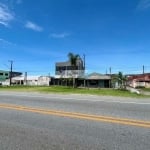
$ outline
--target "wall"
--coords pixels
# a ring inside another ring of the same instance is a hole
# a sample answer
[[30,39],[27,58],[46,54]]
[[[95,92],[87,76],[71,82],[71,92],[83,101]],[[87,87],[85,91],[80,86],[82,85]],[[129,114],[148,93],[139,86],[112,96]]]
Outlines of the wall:
[[9,78],[9,72],[8,71],[4,71],[0,70],[0,82],[4,81]]
[[50,77],[46,76],[40,76],[38,79],[38,85],[45,86],[49,86],[51,79]]

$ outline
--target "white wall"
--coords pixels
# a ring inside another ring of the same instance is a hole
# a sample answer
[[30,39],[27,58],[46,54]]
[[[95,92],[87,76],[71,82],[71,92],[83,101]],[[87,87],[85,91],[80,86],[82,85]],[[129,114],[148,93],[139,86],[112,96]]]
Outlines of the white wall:
[[45,86],[49,86],[49,84],[51,80],[51,78],[47,76],[40,76],[38,79],[38,85]]

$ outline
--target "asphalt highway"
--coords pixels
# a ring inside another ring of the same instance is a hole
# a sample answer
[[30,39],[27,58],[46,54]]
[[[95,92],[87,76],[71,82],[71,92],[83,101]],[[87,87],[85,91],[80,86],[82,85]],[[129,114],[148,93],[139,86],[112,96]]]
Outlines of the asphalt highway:
[[0,92],[0,150],[150,150],[150,99],[138,99],[115,97],[84,95],[69,95],[47,94],[29,93],[7,92]]

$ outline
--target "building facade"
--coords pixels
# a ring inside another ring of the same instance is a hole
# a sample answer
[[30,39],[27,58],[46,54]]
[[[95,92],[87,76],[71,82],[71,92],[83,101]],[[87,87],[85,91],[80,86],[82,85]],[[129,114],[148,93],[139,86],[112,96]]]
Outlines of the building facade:
[[10,73],[9,75],[9,71],[0,70],[0,82],[2,82],[8,79],[9,79]]
[[17,77],[13,77],[12,80],[12,84],[15,85],[20,85],[35,86],[50,86],[48,85],[53,84],[51,83],[52,81],[52,77],[48,76],[26,76],[28,77],[23,76],[19,76]]
[[[22,73],[20,72],[15,72],[13,71],[11,75],[10,71],[8,71],[0,70],[0,84],[2,84],[7,80],[9,82],[8,80],[10,79],[10,74],[12,78],[13,77],[16,77],[22,75]],[[8,82],[8,84],[9,84],[9,83]]]
[[129,75],[128,78],[128,85],[135,88],[137,87],[141,87],[150,88],[150,73],[144,73],[146,74],[141,74]]
[[97,88],[107,88],[111,87],[110,83],[111,85],[111,77],[109,75],[105,75],[94,72],[95,73],[92,73],[86,76],[85,80],[86,82],[86,87]]
[[70,62],[71,61],[63,62],[57,62],[55,65],[55,78],[72,78],[70,77],[76,78],[83,77],[84,75],[85,69],[83,61],[81,58],[78,58],[76,66],[72,66]]

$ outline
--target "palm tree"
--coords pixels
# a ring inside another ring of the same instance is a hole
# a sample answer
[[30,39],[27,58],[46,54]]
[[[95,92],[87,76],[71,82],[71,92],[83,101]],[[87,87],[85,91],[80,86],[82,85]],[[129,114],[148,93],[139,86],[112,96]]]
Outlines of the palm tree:
[[113,83],[115,87],[115,83],[118,83],[119,88],[122,89],[126,89],[126,85],[127,77],[125,75],[124,76],[122,72],[118,72],[118,74],[114,75],[114,77],[112,79],[112,85]]
[[125,75],[124,76],[122,72],[119,72],[117,77],[118,79],[118,83],[120,88],[122,89],[126,89],[126,83],[127,79]]
[[75,75],[74,77],[75,73],[74,71],[75,71],[77,67],[77,60],[81,57],[77,54],[74,54],[70,52],[69,54],[68,52],[69,63],[70,61],[72,71],[73,83],[73,88],[75,88]]

